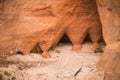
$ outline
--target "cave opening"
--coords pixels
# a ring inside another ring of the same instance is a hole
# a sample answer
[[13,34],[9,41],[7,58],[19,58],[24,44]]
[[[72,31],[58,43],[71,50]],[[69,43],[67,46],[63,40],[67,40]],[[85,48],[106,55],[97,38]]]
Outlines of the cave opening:
[[17,51],[16,54],[18,54],[23,55],[23,54],[21,51]]
[[[72,46],[72,43],[69,38],[65,33],[63,36],[58,43],[58,44],[62,43],[63,44],[71,44]],[[87,35],[83,41],[82,44],[87,43],[92,43],[92,42],[89,35]]]
[[61,43],[68,44],[72,44],[69,38],[65,33],[62,38],[60,40],[58,44]]
[[[51,45],[50,50],[48,48],[47,52],[51,54],[51,58],[47,59],[43,59],[42,54],[44,51],[40,48],[38,44],[41,42],[37,41],[36,41],[34,46],[32,50],[30,49],[32,54],[25,56],[17,55],[10,57],[12,62],[13,61],[17,61],[18,64],[13,64],[17,67],[12,66],[14,65],[9,65],[9,67],[0,69],[0,74],[6,74],[6,70],[8,71],[8,78],[10,78],[9,73],[11,73],[15,75],[16,79],[25,80],[23,79],[28,78],[30,80],[38,80],[45,77],[47,79],[52,80],[56,80],[60,79],[65,80],[71,80],[71,76],[76,77],[76,80],[79,80],[96,79],[95,77],[100,80],[106,79],[106,72],[105,74],[100,72],[96,69],[96,63],[97,65],[100,59],[100,61],[99,65],[104,67],[104,63],[105,65],[105,69],[103,70],[113,70],[109,72],[112,72],[114,75],[114,71],[119,71],[119,65],[115,65],[114,70],[111,68],[111,61],[116,61],[111,58],[118,56],[115,54],[114,56],[114,53],[119,52],[118,47],[119,49],[119,44],[113,45],[110,44],[110,50],[108,45],[104,53],[106,54],[102,56],[104,58],[101,58],[101,55],[104,52],[100,52],[98,48],[99,55],[94,52],[89,52],[92,51],[89,46],[89,42],[91,47],[92,42],[93,43],[90,36],[89,36],[88,32],[87,32],[82,43],[82,49],[80,49],[80,52],[75,52],[71,50],[73,46],[71,41],[69,37],[65,34],[59,37],[57,41],[53,39],[53,41],[54,42],[49,44],[53,44],[58,41],[57,45],[55,44],[55,49],[52,49],[53,45]],[[31,41],[36,39],[33,39],[35,38],[30,36],[30,41],[29,43],[29,38],[25,36],[22,32],[31,31],[36,32],[33,30],[39,30],[38,25],[42,26],[43,25],[43,27],[46,31],[46,29],[44,26],[42,22],[44,22],[43,19],[44,21],[49,23],[45,23],[45,26],[50,24],[49,22],[50,20],[52,24],[52,20],[47,17],[51,17],[50,15],[46,15],[44,14],[48,14],[51,9],[49,6],[47,10],[46,7],[44,11],[44,7],[43,5],[43,9],[39,9],[39,5],[35,4],[35,7],[34,5],[34,1],[29,3],[25,0],[22,4],[19,0],[18,3],[24,8],[23,13],[22,12],[22,8],[20,8],[21,13],[19,14],[20,16],[21,21],[17,23],[21,24],[20,26],[18,25],[12,28],[5,30],[3,29],[5,28],[1,28],[1,31],[12,34],[15,34],[13,35],[12,35],[2,35],[6,37],[0,37],[5,39],[1,39],[1,43],[0,44],[5,46],[1,46],[3,47],[8,48],[11,47],[6,44],[10,44],[9,39],[10,41],[12,36],[14,42],[17,37],[18,40],[19,34],[18,36],[17,29],[21,35],[26,38],[25,41],[27,45],[29,45],[33,42]],[[63,8],[63,9],[56,11],[56,14],[51,18],[56,17],[57,13],[59,16],[59,11],[65,12],[66,10],[67,15],[71,15],[70,16],[74,15],[77,17],[75,21],[74,18],[72,23],[75,23],[71,26],[74,27],[69,31],[74,31],[72,35],[75,34],[74,37],[75,37],[87,26],[91,26],[89,25],[95,26],[99,24],[99,22],[98,17],[104,18],[100,16],[100,13],[103,13],[101,9],[98,15],[97,11],[95,4],[95,0],[76,0],[72,2],[72,0],[71,1],[67,0],[61,0],[64,1],[68,1],[66,5],[62,4]],[[1,11],[5,10],[4,13],[8,13],[12,14],[13,12],[14,11],[8,12],[10,11],[6,9],[2,9],[3,7],[8,8],[10,6],[14,7],[12,5],[13,3],[7,7],[6,6],[8,5],[1,4],[2,2],[6,0],[1,0],[0,3]],[[73,19],[71,17],[63,19],[62,17],[61,21],[56,23],[58,27],[60,23],[61,24],[66,24],[66,22],[70,22],[68,21]],[[48,34],[42,34],[43,36],[45,35],[45,40],[49,42],[49,39],[52,42],[50,38],[56,38],[56,34],[54,35]],[[108,24],[107,23],[108,20],[110,24],[109,19],[103,19],[103,22],[106,22],[106,26],[108,27],[108,30],[106,30],[109,34],[109,29],[111,29],[109,26],[113,26]],[[71,3],[74,7],[73,3],[76,4],[76,5],[73,10],[72,10],[74,14],[72,14],[69,10]],[[105,10],[108,10],[110,16],[111,11],[112,12],[116,9],[107,8],[105,6]],[[105,31],[104,33],[105,38],[107,38],[107,36],[113,37],[113,41],[114,39],[114,34],[110,33],[113,35],[105,34]],[[103,36],[99,42],[100,43],[105,44]],[[61,31],[54,29],[56,30],[52,30],[54,32],[58,33]],[[26,11],[31,11],[35,12],[30,15],[28,14],[31,13]],[[7,42],[3,43],[6,38],[8,37],[8,41]],[[10,24],[13,24],[13,27],[16,22],[12,21],[14,22],[10,22]],[[84,27],[76,29],[74,29],[82,25]],[[114,29],[116,27],[113,27],[113,31],[117,31],[119,29]],[[39,35],[34,35],[40,38],[38,39],[42,39],[44,37],[39,37]],[[5,26],[9,26],[8,22],[7,22],[3,24],[7,25]],[[18,51],[17,54],[23,54],[22,52]],[[114,64],[119,64],[118,59]],[[15,70],[11,71],[7,70],[7,69],[11,69],[12,68]],[[14,15],[18,14],[18,13],[19,12],[15,11]],[[6,17],[9,19],[9,15],[4,18],[8,19]],[[24,29],[21,29],[21,25],[22,26],[27,26],[22,28]],[[32,29],[31,30],[31,26],[34,26],[34,29]],[[17,21],[19,18],[15,18],[15,21]],[[24,2],[28,3],[28,7]],[[44,15],[45,18],[42,17],[41,14]],[[30,27],[27,31],[26,29],[28,29],[25,27]],[[1,52],[4,48],[0,48]],[[25,44],[25,49],[28,50],[27,48]],[[14,79],[14,76],[11,76],[12,79]],[[118,20],[114,22],[117,24]],[[24,17],[26,21],[24,23]],[[92,31],[96,31],[97,28]],[[49,37],[49,38],[46,38],[46,35]],[[26,72],[23,76],[22,72],[23,73]],[[24,15],[21,16],[21,14],[26,14]],[[6,76],[3,75],[4,79]],[[78,1],[82,2],[81,3],[77,2]],[[102,4],[98,5],[102,6],[103,2]],[[1,18],[1,20],[3,16],[4,19],[3,14]],[[76,35],[75,32],[78,31]],[[47,44],[45,47],[49,46]],[[104,12],[104,7],[103,6],[103,10]],[[14,30],[16,31],[14,33],[13,29]],[[22,6],[25,4],[26,6]],[[34,76],[30,76],[34,74]],[[113,13],[112,16],[114,17]],[[52,33],[49,29],[48,32],[50,31]],[[68,6],[68,8],[65,7]],[[36,7],[36,9],[33,8]],[[11,14],[10,17],[12,17]],[[18,0],[13,0],[16,1]],[[33,0],[28,0],[31,1]],[[60,7],[56,8],[57,9]],[[42,19],[37,19],[40,18]],[[78,26],[73,26],[76,25]],[[1,60],[0,63],[1,65]]]

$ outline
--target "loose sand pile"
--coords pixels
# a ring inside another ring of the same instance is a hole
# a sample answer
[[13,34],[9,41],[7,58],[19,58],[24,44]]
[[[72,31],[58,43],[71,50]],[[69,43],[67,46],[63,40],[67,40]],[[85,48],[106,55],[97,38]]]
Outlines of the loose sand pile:
[[61,44],[57,46],[58,47],[53,50],[51,50],[49,51],[52,57],[48,59],[45,59],[40,56],[40,54],[31,53],[30,55],[26,56],[25,56],[18,54],[7,58],[7,61],[1,61],[0,68],[0,77],[4,80],[103,80],[104,78],[104,73],[99,71],[96,69],[96,65],[98,61],[100,58],[101,53],[92,53],[90,47],[91,49],[91,44],[89,43],[85,43],[87,44],[83,44],[83,47],[81,51],[79,52],[72,52],[71,49],[71,44]]

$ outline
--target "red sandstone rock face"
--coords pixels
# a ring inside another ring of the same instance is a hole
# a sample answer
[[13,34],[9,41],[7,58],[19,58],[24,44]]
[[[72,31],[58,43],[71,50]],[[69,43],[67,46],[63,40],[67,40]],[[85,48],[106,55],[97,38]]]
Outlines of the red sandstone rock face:
[[[10,52],[15,53],[16,47],[16,46],[19,42],[25,38],[26,38],[31,35],[34,35],[35,33],[47,28],[48,27],[51,25],[55,17],[49,13],[49,11],[45,9],[46,10],[42,9],[45,8],[52,4],[54,0],[48,0],[44,1],[40,0],[35,2],[34,0],[29,1],[23,0],[22,1],[16,0],[1,0],[0,7],[1,7],[0,11],[1,9],[0,26],[0,47],[1,53],[8,53]],[[34,39],[33,37],[32,41]],[[26,45],[28,44],[27,42]]]
[[100,17],[103,27],[103,35],[105,40],[107,44],[112,44],[112,43],[120,41],[120,9],[119,11],[120,1],[119,0],[115,1],[109,0],[111,1],[107,0],[105,1],[103,0],[99,1],[101,0],[97,0],[98,4],[99,13]]
[[[49,48],[56,46],[57,44],[64,34],[66,34],[70,39],[73,45],[73,50],[77,51],[81,49],[81,45],[83,41],[87,34],[89,34],[91,39],[93,43],[93,47],[94,49],[99,47],[98,41],[100,40],[101,36],[101,25],[98,16],[97,9],[95,1],[91,0],[74,0],[68,1],[70,0],[65,0],[57,1],[57,2],[53,0],[49,1],[46,2],[41,0],[36,2],[23,0],[21,2],[17,0],[9,1],[5,0],[7,1],[1,2],[1,3],[3,11],[0,12],[2,12],[2,16],[4,16],[1,23],[0,30],[1,36],[0,34],[1,39],[0,43],[1,45],[0,47],[3,52],[6,51],[11,53],[15,53],[19,51],[26,55],[27,54],[29,54],[33,47],[37,44],[38,44],[40,48],[43,52],[43,57],[48,57],[50,56],[47,52]],[[8,14],[5,16],[6,12]],[[6,9],[9,8],[9,11]],[[3,20],[4,18],[5,20],[5,21]],[[14,7],[13,9],[11,8]],[[4,40],[4,44],[3,42]]]
[[102,24],[103,32],[103,36],[107,45],[103,54],[98,64],[98,66],[100,69],[105,71],[105,73],[106,79],[104,80],[119,80],[120,78],[120,0],[115,0],[117,1],[111,0],[97,0],[99,13]]

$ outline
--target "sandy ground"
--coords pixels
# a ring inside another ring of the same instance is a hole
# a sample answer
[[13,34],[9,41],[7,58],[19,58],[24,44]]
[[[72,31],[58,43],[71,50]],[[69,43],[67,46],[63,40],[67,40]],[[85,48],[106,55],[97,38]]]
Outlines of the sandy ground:
[[7,58],[7,62],[6,60],[2,66],[0,63],[0,75],[2,79],[0,79],[1,80],[104,80],[104,72],[99,71],[96,69],[96,65],[99,59],[100,59],[101,53],[92,53],[91,50],[91,44],[89,43],[85,43],[87,44],[83,44],[83,48],[82,48],[81,52],[72,52],[71,49],[71,44],[61,44],[58,46],[57,46],[55,50],[51,50],[49,51],[52,56],[51,58],[47,59],[42,58],[40,55],[40,54],[31,53],[30,55],[26,56],[25,56],[18,54]]

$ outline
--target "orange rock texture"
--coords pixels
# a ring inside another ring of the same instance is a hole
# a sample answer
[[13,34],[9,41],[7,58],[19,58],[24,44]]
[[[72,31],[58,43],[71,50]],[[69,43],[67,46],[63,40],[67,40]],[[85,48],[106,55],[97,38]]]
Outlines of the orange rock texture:
[[97,0],[98,8],[101,21],[102,22],[103,36],[106,43],[107,44],[104,52],[98,64],[99,69],[104,70],[105,72],[105,80],[119,80],[120,78],[120,0]]
[[[66,34],[72,43],[72,50],[74,51],[78,51],[81,49],[81,45],[88,33],[93,44],[93,52],[96,48],[100,48],[98,43],[101,37],[101,26],[100,22],[101,20],[102,26],[102,31],[105,42],[107,44],[104,52],[98,64],[99,69],[104,70],[105,72],[105,80],[119,80],[120,78],[120,0],[67,0],[36,0],[38,1],[32,0],[0,0],[0,54],[16,54],[17,52],[21,52],[25,55],[29,54],[32,49],[36,46],[41,50],[42,50],[42,56],[46,58],[50,56],[48,52],[49,49],[55,47],[63,36],[65,34]],[[97,5],[96,7],[96,3],[97,1]],[[98,7],[98,11],[97,13],[97,9]],[[99,11],[99,16],[98,14]],[[100,21],[99,20],[100,17]]]
[[[1,1],[1,5],[2,11],[1,10],[2,17],[0,29],[0,33],[1,33],[0,37],[1,39],[0,44],[1,44],[0,48],[3,53],[6,51],[6,53],[8,52],[12,54],[12,53],[21,52],[26,55],[29,54],[35,45],[39,45],[39,48],[43,51],[42,56],[45,57],[50,57],[50,56],[47,52],[50,48],[55,47],[64,34],[66,34],[69,38],[72,43],[73,47],[72,48],[73,51],[78,51],[81,49],[81,45],[88,33],[93,43],[93,51],[97,48],[99,48],[99,44],[98,43],[101,37],[101,23],[100,23],[98,14],[97,10],[96,1],[94,0],[60,0],[54,1],[56,0],[50,0],[44,1],[40,0],[35,2],[31,0],[32,1],[26,0],[19,1],[17,0],[8,1],[10,0],[3,1],[5,0]],[[3,42],[4,40],[4,44]]]

